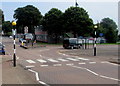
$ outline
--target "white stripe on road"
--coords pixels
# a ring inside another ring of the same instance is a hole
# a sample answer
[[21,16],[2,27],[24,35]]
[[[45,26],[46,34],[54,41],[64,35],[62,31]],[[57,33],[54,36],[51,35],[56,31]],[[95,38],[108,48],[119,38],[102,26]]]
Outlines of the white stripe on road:
[[116,66],[120,66],[118,64],[112,63],[105,61],[104,61],[100,63],[105,63],[110,64]]
[[31,65],[29,66],[26,66],[26,68],[32,68],[36,66]]
[[45,63],[48,62],[42,59],[37,59],[37,61],[39,61],[41,63]]
[[87,60],[85,61],[89,60],[89,59],[78,57],[80,58],[75,58],[81,60]]
[[78,63],[81,64],[87,64],[85,63]]
[[62,66],[62,64],[55,64],[52,66]]
[[52,59],[47,59],[48,61],[55,62],[59,62],[59,61]]
[[60,58],[61,59],[57,59],[64,62],[68,61],[68,60]]
[[72,65],[68,65],[72,67],[81,69],[86,70],[91,73],[102,78],[111,79],[111,80],[120,81],[119,79],[117,79],[110,77],[105,76],[98,74],[91,70],[83,67],[74,66]]
[[31,60],[25,60],[29,63],[37,63],[35,61]]
[[75,64],[71,63],[69,64],[65,64],[71,66]]
[[27,70],[34,73],[35,73],[36,79],[39,83],[46,86],[51,86],[42,81],[40,81],[39,77],[38,72],[34,71],[30,69]]
[[42,67],[47,67],[49,65],[39,65]]
[[66,58],[66,59],[74,61],[80,61],[78,59],[70,58]]

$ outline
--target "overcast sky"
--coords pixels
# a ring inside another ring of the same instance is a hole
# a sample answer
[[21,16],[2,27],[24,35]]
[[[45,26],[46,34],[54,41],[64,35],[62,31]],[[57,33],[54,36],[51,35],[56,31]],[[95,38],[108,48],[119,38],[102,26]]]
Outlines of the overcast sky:
[[[72,6],[75,6],[75,0],[33,0],[35,1],[31,0],[3,0],[0,2],[0,6],[2,2],[2,9],[4,13],[5,17],[5,20],[10,21],[14,20],[13,15],[14,13],[14,9],[15,10],[20,7],[23,7],[27,5],[33,5],[39,9],[39,10],[42,14],[43,15],[48,12],[51,8],[57,8],[63,12],[68,8]],[[93,20],[95,24],[98,20],[99,23],[101,20],[101,19],[109,17],[109,18],[113,19],[116,23],[118,26],[118,0],[77,0],[77,1],[79,5],[79,7],[81,7],[85,9]]]

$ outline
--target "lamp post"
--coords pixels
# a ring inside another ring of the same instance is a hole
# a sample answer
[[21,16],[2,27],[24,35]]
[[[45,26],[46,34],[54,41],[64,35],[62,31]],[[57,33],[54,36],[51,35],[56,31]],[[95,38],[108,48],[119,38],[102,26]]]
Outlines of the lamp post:
[[95,41],[94,44],[94,56],[96,56],[96,37],[97,39],[96,34],[97,25],[94,26],[95,31],[94,36],[95,34],[94,41]]
[[13,46],[14,48],[13,61],[13,65],[15,68],[16,64],[16,55],[15,42],[15,36],[16,32],[15,25],[16,27],[16,22],[13,21],[12,23],[13,29],[13,37],[14,35],[13,39],[14,37],[14,42]]

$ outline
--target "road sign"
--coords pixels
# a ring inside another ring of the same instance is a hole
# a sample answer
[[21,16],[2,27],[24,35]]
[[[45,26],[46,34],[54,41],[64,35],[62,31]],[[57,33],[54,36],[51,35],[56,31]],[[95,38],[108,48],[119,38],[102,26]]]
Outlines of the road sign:
[[101,33],[98,35],[102,37],[103,35],[103,33]]
[[28,27],[26,25],[24,28],[24,33],[28,33]]

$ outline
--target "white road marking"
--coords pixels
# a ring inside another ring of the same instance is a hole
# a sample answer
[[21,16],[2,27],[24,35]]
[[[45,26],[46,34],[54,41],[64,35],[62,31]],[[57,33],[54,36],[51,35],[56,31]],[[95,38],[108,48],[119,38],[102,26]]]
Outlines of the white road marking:
[[35,61],[31,60],[25,60],[29,63],[37,63]]
[[100,75],[86,68],[85,69],[89,72],[90,72],[95,75],[97,76]]
[[27,70],[30,71],[34,73],[35,73],[36,79],[38,82],[39,80],[38,72],[34,71],[30,69]]
[[71,66],[75,64],[71,63],[69,64],[65,64]]
[[79,57],[75,59],[83,60],[87,60],[86,61],[90,59],[88,59]]
[[20,59],[18,58],[20,57],[16,56],[16,60]]
[[109,63],[107,61],[103,61],[100,63]]
[[66,58],[66,59],[74,61],[80,61],[78,59],[70,58]]
[[78,63],[81,64],[87,64],[85,63]]
[[46,86],[51,86],[42,81],[40,81],[39,77],[38,72],[34,71],[30,69],[27,70],[34,73],[35,73],[36,79],[39,83]]
[[39,61],[41,63],[45,63],[48,62],[42,59],[37,59],[37,61]]
[[46,86],[51,86],[42,81],[40,81],[38,82]]
[[89,64],[95,64],[97,62],[89,62]]
[[105,61],[104,61],[100,63],[105,63],[110,64],[116,66],[120,66],[118,64],[112,63]]
[[57,59],[64,62],[68,61],[68,60],[61,58]]
[[52,66],[62,66],[62,64],[55,64]]
[[26,68],[32,68],[36,66],[31,65],[29,66],[26,66]]
[[119,79],[117,79],[105,76],[98,74],[91,70],[86,68],[76,66],[70,65],[68,65],[72,67],[81,69],[86,70],[91,73],[99,77],[109,79],[111,80],[120,81]]
[[52,62],[59,62],[59,61],[52,59],[46,59]]
[[42,67],[47,67],[49,65],[39,65]]

